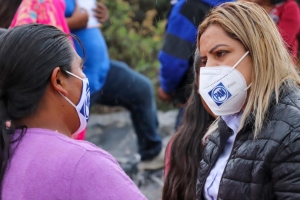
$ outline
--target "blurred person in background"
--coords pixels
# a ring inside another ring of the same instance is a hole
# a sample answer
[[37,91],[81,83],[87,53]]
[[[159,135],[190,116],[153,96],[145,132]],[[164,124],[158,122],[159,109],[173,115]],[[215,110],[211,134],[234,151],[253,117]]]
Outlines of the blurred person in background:
[[[165,150],[162,147],[162,140],[158,133],[158,124],[157,111],[153,86],[151,82],[148,78],[132,69],[124,62],[112,60],[109,57],[107,46],[98,24],[90,25],[88,22],[90,19],[82,26],[78,26],[77,21],[85,21],[86,15],[80,12],[82,6],[91,2],[84,1],[80,5],[74,0],[65,0],[67,7],[65,15],[72,33],[78,37],[82,42],[85,49],[86,59],[84,63],[84,71],[90,81],[91,91],[91,105],[96,104],[111,106],[120,106],[124,107],[130,111],[132,121],[138,140],[138,150],[141,157],[140,169],[145,170],[153,170],[163,168],[164,164],[164,154]],[[94,2],[95,6],[93,10],[93,15],[89,15],[89,18],[96,17],[100,24],[104,22],[109,18],[109,12],[107,8],[104,4]],[[79,55],[84,55],[79,44],[75,42],[76,49]],[[91,10],[86,11],[91,13]]]
[[293,57],[296,59],[298,55],[298,49],[299,43],[298,39],[300,32],[300,12],[299,7],[296,1],[294,0],[248,0],[248,1],[256,3],[263,7],[269,14],[277,26],[280,33],[284,41],[287,48]]
[[[191,93],[191,88],[190,86],[193,82],[193,77],[192,73],[193,69],[193,55],[195,51],[197,28],[208,12],[211,8],[225,2],[231,1],[233,0],[179,0],[173,7],[169,16],[165,35],[162,47],[159,53],[158,57],[161,64],[160,71],[160,86],[158,92],[160,99],[167,102],[172,102],[176,107],[180,107],[176,122],[175,129],[177,129],[181,123],[181,118],[183,114],[185,105]],[[210,120],[214,120],[212,116]]]
[[[55,199],[66,200],[90,200],[101,199],[130,200],[134,199],[141,200],[146,199],[110,154],[88,142],[73,140],[71,136],[83,130],[89,118],[89,109],[90,97],[88,80],[82,70],[83,62],[74,49],[68,35],[52,26],[37,24],[29,24],[15,27],[2,34],[0,38],[0,139],[1,148],[0,165],[0,198],[4,200],[33,200],[38,199],[51,200]],[[6,126],[6,121],[11,121],[10,127]]]
[[[300,117],[300,80],[291,57],[284,44],[273,20],[263,8],[253,3],[246,2],[244,3],[226,3],[213,9],[199,26],[197,40],[197,46],[201,63],[196,70],[198,81],[188,102],[183,123],[176,134],[171,140],[170,152],[167,156],[167,165],[165,182],[163,192],[163,200],[201,199],[210,200],[253,199],[257,200],[282,199],[300,199],[299,169],[300,165],[300,131],[299,127]],[[203,138],[201,132],[202,128],[199,116],[201,103],[200,98],[205,101],[209,108],[218,118],[209,128]]]
[[[0,2],[1,7],[5,7],[5,11],[4,9],[0,16],[5,16],[9,15],[11,17],[7,18],[6,25],[9,23],[11,28],[12,27],[25,24],[35,23],[51,25],[56,27],[66,33],[70,33],[69,29],[63,14],[65,10],[65,4],[63,0],[46,0],[42,1],[36,0],[30,0],[16,1],[18,0],[9,1],[1,0]],[[3,4],[1,1],[4,1]]]

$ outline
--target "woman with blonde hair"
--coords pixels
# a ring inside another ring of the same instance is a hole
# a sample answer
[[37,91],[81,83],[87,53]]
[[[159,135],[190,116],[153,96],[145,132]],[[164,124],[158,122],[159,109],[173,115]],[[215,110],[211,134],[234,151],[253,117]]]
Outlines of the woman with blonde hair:
[[[266,11],[258,5],[251,3],[225,3],[211,11],[199,27],[197,45],[199,52],[198,58],[201,59],[201,67],[197,67],[195,85],[188,103],[183,124],[172,140],[166,163],[168,167],[163,193],[163,199],[189,199],[207,200],[216,199],[228,200],[237,199],[300,199],[300,193],[300,127],[300,88],[300,80],[291,58],[274,23]],[[218,118],[209,128],[203,138],[200,131],[201,123],[197,117],[201,99]],[[204,145],[205,149],[201,151]]]

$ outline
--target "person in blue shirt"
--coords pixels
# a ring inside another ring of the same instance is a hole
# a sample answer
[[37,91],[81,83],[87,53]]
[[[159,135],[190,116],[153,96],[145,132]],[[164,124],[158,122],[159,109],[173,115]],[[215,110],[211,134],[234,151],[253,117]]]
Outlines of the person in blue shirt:
[[[164,151],[162,148],[162,140],[158,133],[158,125],[157,112],[153,86],[150,80],[143,75],[132,70],[126,63],[109,59],[107,47],[103,35],[98,27],[87,28],[87,11],[81,8],[77,5],[75,0],[65,0],[66,4],[66,11],[65,15],[72,33],[79,38],[83,45],[85,53],[83,53],[80,45],[75,41],[75,46],[78,53],[81,57],[85,55],[84,72],[89,79],[91,91],[91,105],[96,103],[111,106],[121,106],[126,108],[130,111],[133,124],[138,139],[139,151],[141,158],[140,168],[143,170],[152,170],[164,167]],[[99,22],[105,22],[108,18],[108,11],[105,5],[101,3],[97,3],[95,14]]]
[[210,9],[220,4],[235,0],[178,0],[176,4],[174,4],[170,13],[163,44],[158,56],[158,58],[161,64],[160,71],[160,87],[158,91],[158,95],[162,101],[173,102],[174,105],[180,107],[179,113],[176,124],[176,130],[180,124],[181,118],[184,111],[184,106],[191,93],[191,88],[190,86],[193,82],[192,68],[196,42],[197,28]]

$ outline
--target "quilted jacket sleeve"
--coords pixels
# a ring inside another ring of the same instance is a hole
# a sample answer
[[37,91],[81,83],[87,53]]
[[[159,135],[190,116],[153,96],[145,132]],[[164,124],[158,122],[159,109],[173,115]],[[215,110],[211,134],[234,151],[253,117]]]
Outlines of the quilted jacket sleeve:
[[272,165],[272,180],[274,188],[275,196],[276,194],[278,200],[285,199],[300,199],[300,127],[297,127],[288,134],[280,145],[273,159]]

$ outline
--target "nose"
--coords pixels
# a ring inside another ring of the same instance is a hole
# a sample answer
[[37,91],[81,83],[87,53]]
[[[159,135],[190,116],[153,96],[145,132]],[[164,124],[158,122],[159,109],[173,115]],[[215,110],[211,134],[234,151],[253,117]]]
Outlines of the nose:
[[218,65],[218,64],[215,59],[211,58],[207,58],[206,64],[205,67],[219,66]]

